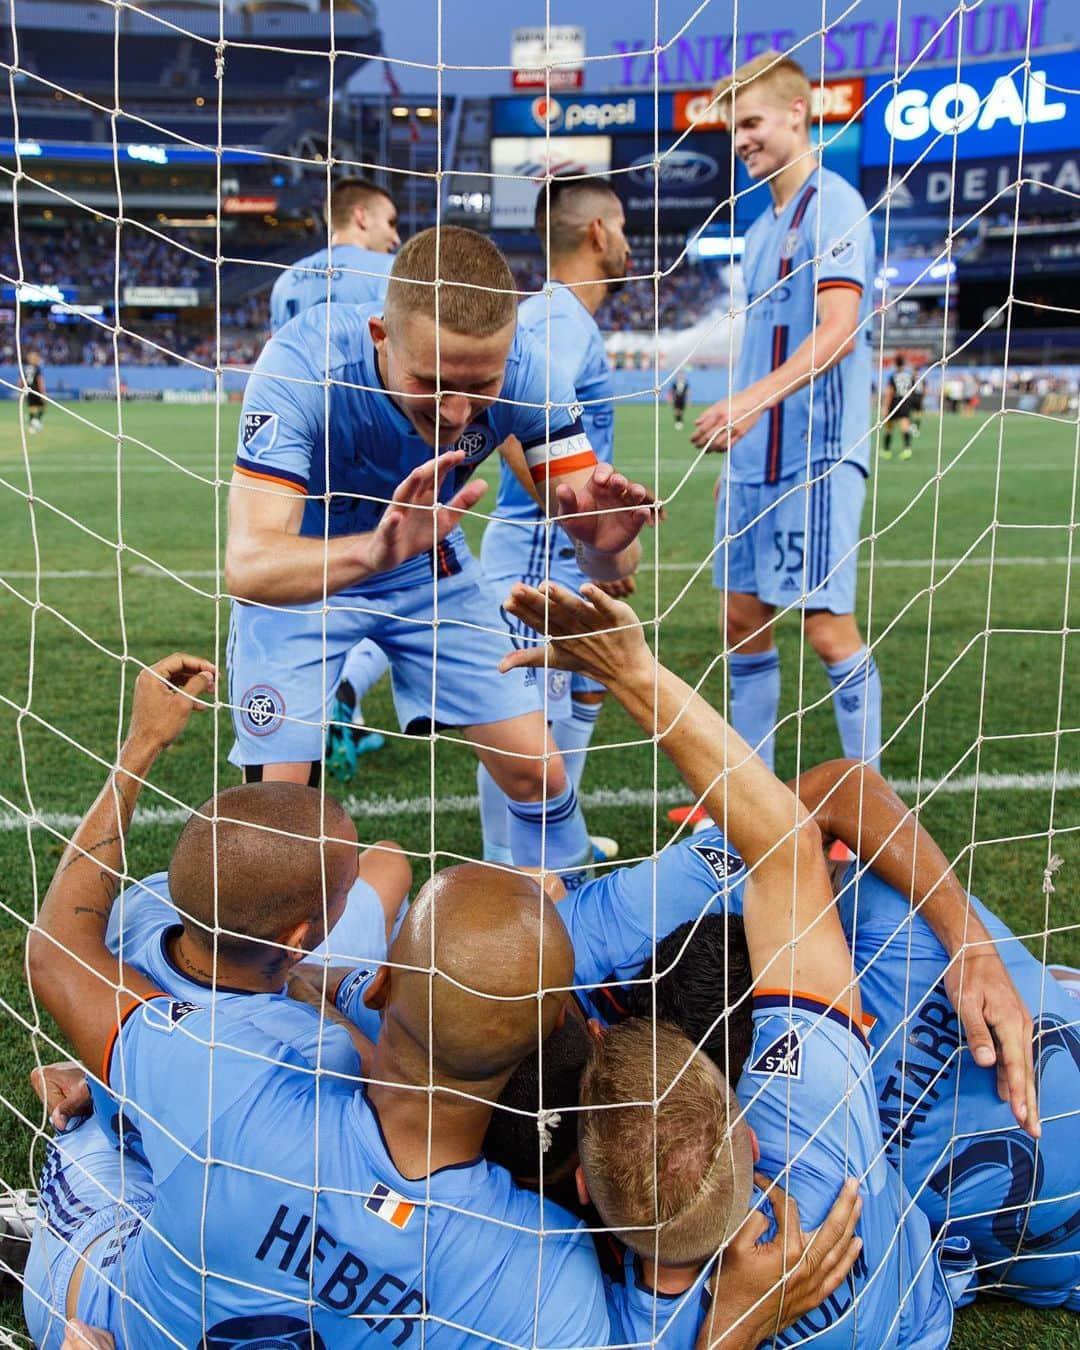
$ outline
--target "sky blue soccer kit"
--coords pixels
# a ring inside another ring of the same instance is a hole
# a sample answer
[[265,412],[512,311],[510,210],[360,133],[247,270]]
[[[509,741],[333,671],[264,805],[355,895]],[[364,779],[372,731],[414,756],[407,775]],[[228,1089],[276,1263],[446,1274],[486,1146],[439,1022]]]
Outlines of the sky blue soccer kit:
[[135,1007],[124,1020],[105,1067],[109,1088],[128,1103],[129,1124],[152,1171],[156,1200],[151,1216],[128,1241],[112,1274],[91,1268],[79,1294],[79,1316],[126,1336],[127,1344],[151,1344],[154,1318],[184,1345],[213,1350],[252,1343],[343,1349],[357,1345],[473,1347],[487,1335],[509,1345],[567,1347],[605,1345],[609,1334],[604,1289],[589,1236],[570,1214],[513,1185],[508,1173],[477,1159],[410,1181],[397,1172],[364,1089],[335,1078],[314,1077],[306,1063],[266,1020],[264,999],[220,995],[213,1011],[163,997]]
[[[498,662],[510,648],[496,598],[457,527],[434,550],[327,598],[327,602],[275,607],[234,602],[229,645],[230,684],[237,740],[230,758],[241,764],[315,761],[321,757],[325,712],[349,648],[368,635],[390,658],[396,707],[403,728],[487,724],[540,708],[533,672],[496,673]],[[318,539],[374,530],[399,482],[434,455],[383,388],[368,323],[381,306],[315,306],[287,324],[266,347],[246,388],[235,469],[252,483],[281,485],[307,497],[300,534]],[[442,498],[448,500],[507,436],[516,435],[530,455],[550,453],[563,466],[596,462],[574,408],[574,387],[548,378],[543,352],[521,332],[513,339],[499,400],[481,412],[457,442],[468,458],[445,482]]]
[[321,249],[299,260],[279,276],[273,286],[270,299],[270,331],[276,334],[291,318],[317,304],[363,304],[383,302],[394,258],[394,254],[377,252],[353,244],[335,244]]

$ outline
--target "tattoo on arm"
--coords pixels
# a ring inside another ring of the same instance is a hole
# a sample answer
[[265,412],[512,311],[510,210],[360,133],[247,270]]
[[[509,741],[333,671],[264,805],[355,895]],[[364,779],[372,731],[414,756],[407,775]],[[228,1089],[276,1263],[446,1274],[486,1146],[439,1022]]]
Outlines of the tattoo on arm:
[[100,918],[103,922],[107,923],[109,919],[109,911],[89,906],[78,905],[74,907],[73,913],[76,915],[85,914],[92,914]]
[[57,872],[57,877],[77,862],[88,858],[97,851],[121,842],[121,835],[112,835],[88,847],[79,847]]

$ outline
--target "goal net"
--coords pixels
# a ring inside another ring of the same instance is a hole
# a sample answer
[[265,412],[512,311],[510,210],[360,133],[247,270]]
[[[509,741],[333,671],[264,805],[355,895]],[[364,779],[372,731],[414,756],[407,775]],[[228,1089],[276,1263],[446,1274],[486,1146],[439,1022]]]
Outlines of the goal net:
[[[1030,1343],[1056,1345],[1075,1303],[1080,1176],[1066,1146],[1080,1106],[1080,924],[1073,894],[1077,794],[1074,563],[1080,412],[1080,93],[1065,19],[1043,0],[994,5],[863,1],[798,17],[719,6],[627,6],[631,39],[610,14],[517,32],[494,5],[467,16],[454,7],[127,5],[19,0],[4,25],[5,102],[0,140],[0,616],[0,896],[7,921],[1,981],[4,1343],[56,1345],[78,1258],[95,1245],[80,1309],[107,1313],[118,1345],[240,1345],[693,1343],[722,1239],[747,1231],[739,1215],[686,1258],[679,1223],[728,1167],[744,1206],[775,1212],[751,1183],[739,1142],[754,1127],[764,1161],[816,1227],[849,1173],[863,1184],[862,1254],[842,1286],[776,1344],[846,1331],[852,1343],[918,1344],[911,1318],[949,1329],[953,1301],[988,1292],[1031,1304]],[[708,792],[659,725],[557,665],[500,677],[497,653],[535,641],[504,604],[515,580],[573,585],[585,495],[558,525],[527,494],[529,480],[558,515],[554,464],[585,435],[664,508],[642,538],[633,583],[614,582],[656,657],[690,688],[675,725],[717,708],[818,816],[838,901],[806,923],[790,830],[762,850],[743,794],[748,758],[717,759]],[[153,767],[115,868],[108,942],[172,1000],[87,1069],[93,1108],[71,1076],[78,1112],[59,1134],[29,1075],[72,1055],[71,1037],[28,988],[23,951],[62,855],[121,750],[138,673],[175,649],[210,658],[221,673],[211,707]],[[221,793],[281,744],[322,766],[321,875],[301,942],[264,901],[311,831],[252,817],[245,851]],[[349,566],[344,541],[376,529],[397,486],[439,440],[490,485],[451,534],[431,507],[400,587]],[[559,900],[540,926],[568,928],[575,968],[556,991],[512,988],[513,956],[473,970],[454,922],[488,953],[518,865],[541,874]],[[1015,1043],[1005,984],[987,982],[989,932],[1032,1019],[1043,1139],[1021,1129],[967,1043],[978,1015]],[[379,325],[390,251],[435,229],[431,362],[410,365]],[[423,920],[405,905],[447,869],[486,859],[492,920]],[[474,327],[440,262],[462,226],[498,245],[513,282],[474,282]],[[204,820],[209,911],[178,907],[169,861],[191,816]],[[355,822],[359,871],[339,927],[330,870],[335,800]],[[518,1070],[498,1052],[523,1004],[545,1034],[565,994],[568,1020]],[[482,378],[501,297],[525,306],[507,371]],[[753,908],[755,872],[774,903],[778,858],[791,855],[780,942]],[[956,1321],[956,1345],[1003,1335],[1001,1305],[982,1301]],[[414,1015],[412,1055],[382,1046],[386,996]],[[356,1157],[329,1130],[346,1085],[356,1099]],[[758,1329],[771,1293],[728,1308],[721,1283],[716,1312]],[[308,956],[294,1015],[274,1002],[301,948]],[[433,989],[422,1019],[407,992],[419,969]],[[857,980],[821,936],[843,928]],[[234,846],[261,886],[215,863]],[[327,204],[353,179],[360,194],[340,219]],[[480,1148],[516,1174],[468,1172]],[[738,1094],[730,1099],[702,1067],[708,1054]],[[578,1138],[591,1205],[574,1189]],[[622,1029],[590,1049],[589,1023]],[[261,522],[242,565],[235,537]]]

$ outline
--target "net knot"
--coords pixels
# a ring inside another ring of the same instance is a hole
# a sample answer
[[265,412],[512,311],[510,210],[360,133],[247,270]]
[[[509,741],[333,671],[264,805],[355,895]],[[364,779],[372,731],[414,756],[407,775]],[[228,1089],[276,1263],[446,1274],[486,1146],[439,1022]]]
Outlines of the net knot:
[[541,1109],[538,1113],[537,1124],[541,1152],[545,1154],[550,1150],[553,1142],[552,1131],[561,1124],[561,1112]]
[[1056,855],[1051,855],[1043,874],[1042,893],[1048,895],[1055,893],[1055,887],[1052,879],[1054,875],[1063,865],[1063,857]]

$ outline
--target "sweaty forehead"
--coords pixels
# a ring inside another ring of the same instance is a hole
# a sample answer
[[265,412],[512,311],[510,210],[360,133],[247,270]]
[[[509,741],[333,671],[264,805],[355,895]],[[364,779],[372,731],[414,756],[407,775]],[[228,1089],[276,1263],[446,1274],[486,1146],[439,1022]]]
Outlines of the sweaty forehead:
[[513,323],[486,337],[457,333],[444,328],[437,328],[431,319],[420,315],[407,316],[392,338],[401,358],[411,373],[421,376],[438,376],[448,389],[502,378],[514,332]]

